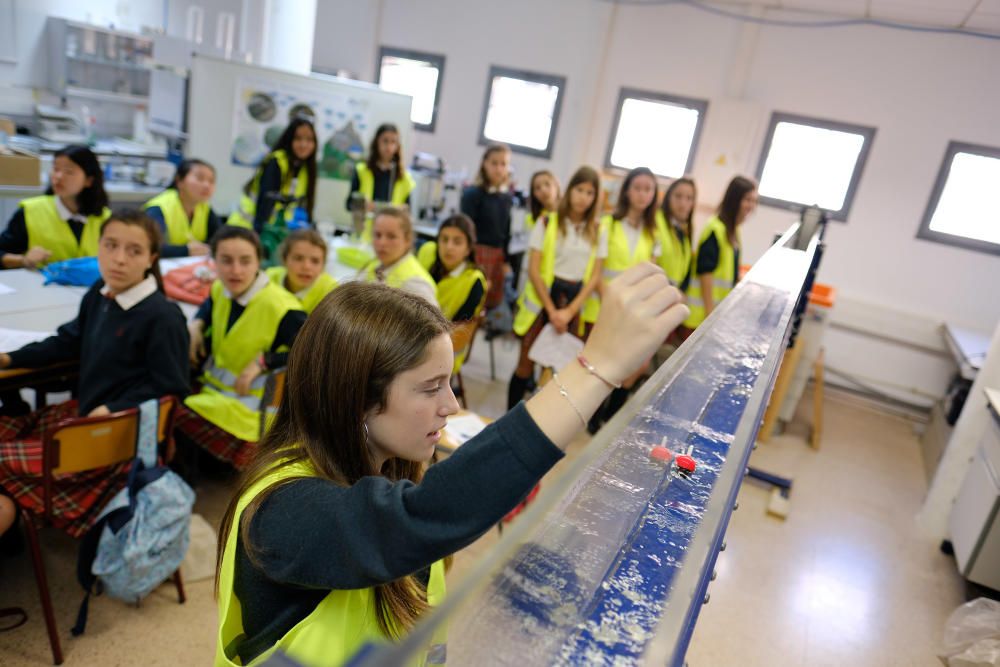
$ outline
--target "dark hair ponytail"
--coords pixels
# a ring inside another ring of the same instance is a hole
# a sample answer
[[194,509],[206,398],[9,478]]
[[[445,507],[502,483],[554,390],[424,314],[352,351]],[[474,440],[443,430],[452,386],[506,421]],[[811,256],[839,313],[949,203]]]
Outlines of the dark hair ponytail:
[[[73,162],[82,169],[91,181],[76,197],[77,208],[80,215],[91,216],[100,215],[108,205],[109,201],[104,186],[103,172],[97,157],[86,145],[68,145],[54,154],[54,158],[65,157]],[[54,194],[51,185],[47,191],[49,195]]]

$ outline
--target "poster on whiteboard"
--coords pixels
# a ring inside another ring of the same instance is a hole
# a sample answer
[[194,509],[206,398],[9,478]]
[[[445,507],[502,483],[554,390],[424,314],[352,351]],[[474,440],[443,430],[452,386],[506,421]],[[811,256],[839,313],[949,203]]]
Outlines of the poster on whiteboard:
[[362,139],[367,134],[370,123],[369,101],[347,94],[333,93],[319,94],[314,90],[289,83],[244,77],[238,81],[234,106],[233,132],[229,159],[235,165],[252,167],[259,164],[293,118],[304,117],[312,121],[316,129],[318,142],[318,177],[350,181],[354,173],[354,162],[363,158],[366,148]]

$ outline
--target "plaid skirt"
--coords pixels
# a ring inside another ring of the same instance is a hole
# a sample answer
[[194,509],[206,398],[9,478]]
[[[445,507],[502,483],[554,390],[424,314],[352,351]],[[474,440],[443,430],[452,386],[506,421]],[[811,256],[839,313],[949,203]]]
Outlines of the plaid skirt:
[[183,404],[180,404],[175,412],[174,431],[220,460],[229,463],[242,472],[248,464],[256,448],[256,443],[242,440],[209,421]]
[[[23,510],[39,515],[44,513],[42,465],[43,461],[43,438],[61,420],[79,416],[77,401],[71,400],[19,417],[0,417],[0,485]],[[76,539],[81,537],[93,524],[106,503],[126,485],[130,461],[113,466],[99,468],[79,473],[55,475],[52,490],[52,524]]]
[[475,256],[476,262],[483,271],[487,279],[488,287],[485,303],[486,310],[494,308],[503,301],[505,273],[504,269],[505,257],[504,249],[502,248],[477,244],[475,248]]

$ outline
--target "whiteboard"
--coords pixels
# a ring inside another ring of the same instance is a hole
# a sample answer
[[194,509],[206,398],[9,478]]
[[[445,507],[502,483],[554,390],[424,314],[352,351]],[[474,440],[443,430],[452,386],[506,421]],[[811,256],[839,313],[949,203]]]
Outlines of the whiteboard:
[[228,213],[236,207],[243,188],[266,149],[264,142],[287,124],[288,113],[307,103],[315,115],[319,144],[317,157],[321,160],[320,174],[339,174],[347,179],[318,177],[314,216],[316,220],[350,224],[350,216],[345,207],[353,166],[343,157],[346,143],[350,143],[349,153],[356,158],[360,146],[365,153],[376,128],[387,121],[399,127],[403,150],[412,145],[411,97],[382,90],[373,84],[320,75],[309,76],[195,54],[193,59],[188,98],[188,156],[205,160],[215,167],[217,175],[213,207],[220,213]]

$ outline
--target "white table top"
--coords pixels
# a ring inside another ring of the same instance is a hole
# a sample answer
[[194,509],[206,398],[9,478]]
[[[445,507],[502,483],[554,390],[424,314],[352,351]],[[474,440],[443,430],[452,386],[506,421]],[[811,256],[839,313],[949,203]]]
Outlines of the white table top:
[[963,378],[970,381],[974,380],[985,359],[990,343],[990,336],[985,334],[946,323],[944,327],[945,340],[950,351],[958,366]]

